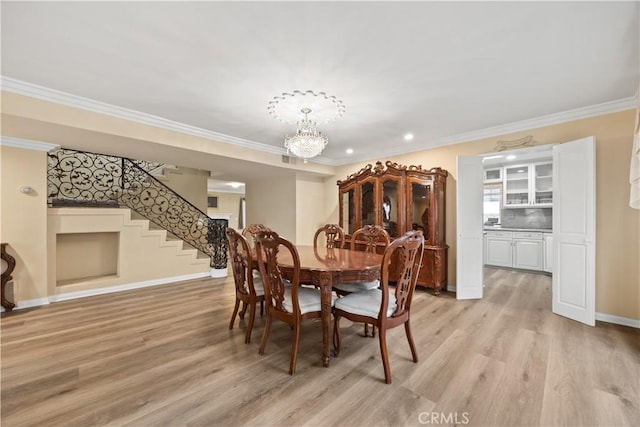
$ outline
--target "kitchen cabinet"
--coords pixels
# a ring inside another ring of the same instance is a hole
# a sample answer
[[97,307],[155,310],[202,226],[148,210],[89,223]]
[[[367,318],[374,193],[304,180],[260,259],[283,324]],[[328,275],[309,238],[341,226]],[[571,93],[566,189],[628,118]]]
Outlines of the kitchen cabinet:
[[508,166],[504,167],[504,179],[503,186],[504,190],[503,205],[506,208],[539,207],[552,207],[552,162],[539,162],[537,163],[532,163]]
[[543,266],[543,270],[546,272],[552,273],[553,269],[552,270],[553,262],[553,252],[552,233],[543,233],[544,255]]
[[512,232],[500,231],[492,232],[485,232],[485,264],[497,266],[511,267],[513,263],[512,258],[513,251],[512,248]]
[[543,243],[543,233],[539,231],[523,232],[525,231],[512,231],[486,230],[484,237],[485,250],[484,259],[486,265],[530,270],[539,271],[543,271],[544,265],[545,248]]
[[499,168],[494,168],[484,169],[483,172],[484,178],[484,182],[485,184],[492,183],[502,183],[502,167],[497,167]]
[[542,233],[538,232],[513,232],[513,267],[515,268],[533,270],[543,270],[543,246]]

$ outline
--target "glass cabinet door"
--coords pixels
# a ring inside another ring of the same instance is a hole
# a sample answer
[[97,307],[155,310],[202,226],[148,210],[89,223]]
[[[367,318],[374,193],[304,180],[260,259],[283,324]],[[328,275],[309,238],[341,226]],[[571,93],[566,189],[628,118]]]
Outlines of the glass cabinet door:
[[355,230],[355,191],[353,188],[346,191],[340,193],[340,210],[341,208],[340,218],[342,219],[342,223],[340,225],[344,231],[348,234],[352,234]]
[[410,184],[409,213],[409,229],[423,231],[425,240],[429,240],[429,225],[429,214],[431,194],[431,184],[418,183],[414,182]]
[[504,184],[505,188],[503,200],[505,206],[526,205],[530,205],[529,190],[529,165],[522,165],[516,166],[505,167],[505,171]]
[[374,182],[364,182],[361,186],[361,201],[362,217],[361,226],[376,224],[375,194],[375,187]]
[[534,203],[538,205],[552,204],[552,163],[545,163],[543,164],[535,164],[534,167],[535,184],[534,191]]
[[398,194],[399,190],[399,181],[389,179],[382,183],[382,204],[381,208],[382,218],[382,226],[389,234],[393,238],[398,236],[398,215],[400,207]]

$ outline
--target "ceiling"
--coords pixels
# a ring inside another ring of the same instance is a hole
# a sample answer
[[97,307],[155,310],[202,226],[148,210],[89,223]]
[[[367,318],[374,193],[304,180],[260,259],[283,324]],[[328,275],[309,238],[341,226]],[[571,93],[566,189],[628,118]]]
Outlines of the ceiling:
[[[1,2],[2,76],[184,124],[211,132],[220,140],[284,154],[283,135],[295,131],[294,126],[275,120],[267,111],[268,102],[284,92],[312,90],[334,95],[345,103],[345,114],[340,120],[321,125],[320,130],[329,137],[329,145],[317,162],[339,165],[460,142],[481,131],[605,103],[629,100],[635,96],[639,79],[639,2],[624,2],[162,2]],[[415,135],[412,141],[403,140],[406,132]]]

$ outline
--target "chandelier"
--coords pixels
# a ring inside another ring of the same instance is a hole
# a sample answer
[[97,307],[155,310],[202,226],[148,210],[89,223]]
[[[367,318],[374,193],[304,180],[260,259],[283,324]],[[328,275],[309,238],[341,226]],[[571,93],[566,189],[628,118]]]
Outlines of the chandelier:
[[328,138],[321,133],[316,127],[315,123],[308,119],[308,115],[312,110],[309,108],[302,108],[301,111],[304,115],[303,119],[297,122],[297,131],[293,136],[285,135],[284,141],[284,145],[287,149],[287,153],[291,152],[297,157],[302,158],[306,164],[308,159],[319,156],[328,143]]
[[[317,129],[318,123],[328,123],[336,120],[344,114],[345,108],[343,102],[334,96],[330,96],[323,92],[316,92],[309,90],[305,92],[296,90],[291,93],[284,93],[280,96],[276,96],[269,102],[268,111],[274,118],[282,122],[297,125],[296,134],[284,136],[284,145],[288,152],[300,158],[306,163],[309,159],[320,155],[328,143],[328,138]],[[310,120],[309,115],[313,111],[315,120]],[[299,119],[301,112],[305,118]]]

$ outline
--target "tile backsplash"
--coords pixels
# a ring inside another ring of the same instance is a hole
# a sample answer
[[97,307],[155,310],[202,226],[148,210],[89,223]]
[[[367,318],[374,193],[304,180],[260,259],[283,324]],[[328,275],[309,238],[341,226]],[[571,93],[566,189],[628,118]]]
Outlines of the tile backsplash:
[[517,228],[548,229],[552,229],[552,208],[510,208],[501,210],[501,223],[502,227]]

